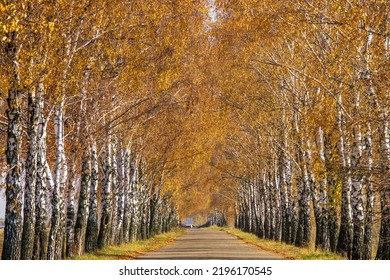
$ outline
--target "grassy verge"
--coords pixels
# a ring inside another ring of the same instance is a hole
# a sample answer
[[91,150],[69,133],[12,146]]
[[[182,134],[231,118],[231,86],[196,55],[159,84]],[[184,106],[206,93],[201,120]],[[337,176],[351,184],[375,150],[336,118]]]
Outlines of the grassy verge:
[[256,235],[244,232],[240,230],[232,228],[225,227],[221,228],[215,227],[211,227],[208,229],[215,230],[224,231],[237,237],[247,243],[255,245],[264,250],[272,252],[277,253],[283,256],[287,259],[308,260],[342,260],[346,258],[331,252],[326,252],[309,248],[302,248],[287,244],[286,243],[263,239],[258,238]]
[[178,237],[185,233],[185,229],[181,228],[175,228],[168,233],[158,235],[154,237],[147,240],[142,240],[117,246],[110,246],[102,250],[98,250],[97,252],[85,254],[74,259],[81,260],[111,260],[130,259],[134,259],[139,255],[151,251],[156,250],[167,245],[172,242]]
[[1,260],[1,255],[3,246],[4,236],[4,228],[1,228],[0,231],[0,258]]

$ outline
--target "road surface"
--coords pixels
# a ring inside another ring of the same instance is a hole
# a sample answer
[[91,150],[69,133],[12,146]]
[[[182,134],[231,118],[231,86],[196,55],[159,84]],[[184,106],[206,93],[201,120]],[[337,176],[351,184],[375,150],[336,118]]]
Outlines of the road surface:
[[188,229],[185,234],[178,238],[171,244],[156,251],[154,251],[138,256],[138,259],[164,259],[177,260],[181,259],[186,260],[227,260],[231,259],[236,260],[272,260],[283,259],[283,257],[275,253],[265,251],[253,245],[247,244],[235,237],[223,231],[214,231],[202,229]]

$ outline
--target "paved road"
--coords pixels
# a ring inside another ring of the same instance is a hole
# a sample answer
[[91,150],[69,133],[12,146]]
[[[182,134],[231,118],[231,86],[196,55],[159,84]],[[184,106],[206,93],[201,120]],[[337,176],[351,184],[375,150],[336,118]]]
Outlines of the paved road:
[[138,256],[138,259],[173,259],[177,260],[181,259],[186,260],[207,260],[211,259],[226,260],[230,259],[237,260],[260,260],[283,259],[280,255],[262,250],[255,246],[247,244],[233,236],[221,231],[213,231],[201,229],[188,229],[185,234],[178,238],[171,244],[156,251],[150,252],[146,254]]

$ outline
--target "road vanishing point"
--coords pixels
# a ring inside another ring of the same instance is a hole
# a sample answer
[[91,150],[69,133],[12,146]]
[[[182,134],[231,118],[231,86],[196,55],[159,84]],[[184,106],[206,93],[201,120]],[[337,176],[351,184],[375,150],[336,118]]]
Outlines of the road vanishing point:
[[256,246],[255,245],[247,244],[236,237],[222,231],[214,231],[202,229],[188,229],[185,234],[176,239],[174,242],[158,250],[154,251],[138,256],[137,259],[148,260],[154,259],[179,260],[279,260],[284,259],[282,256],[275,253],[263,250]]

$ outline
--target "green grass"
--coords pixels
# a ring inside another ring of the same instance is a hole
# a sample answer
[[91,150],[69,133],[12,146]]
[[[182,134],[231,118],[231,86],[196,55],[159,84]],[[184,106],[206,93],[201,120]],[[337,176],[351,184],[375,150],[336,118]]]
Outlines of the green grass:
[[168,233],[158,235],[152,238],[146,240],[142,240],[117,246],[110,246],[104,249],[91,253],[85,254],[74,259],[78,260],[110,260],[133,259],[139,255],[151,251],[156,250],[169,244],[175,240],[178,237],[185,233],[185,228],[175,228]]
[[271,241],[273,240],[259,239],[256,235],[248,233],[242,231],[237,229],[225,227],[221,228],[215,227],[211,227],[210,230],[215,230],[224,231],[237,237],[247,243],[255,245],[264,250],[276,253],[281,255],[287,259],[308,260],[342,260],[347,259],[341,256],[334,253],[321,251],[322,250],[315,250],[314,248],[310,248],[304,247],[305,248],[298,247],[281,242]]

